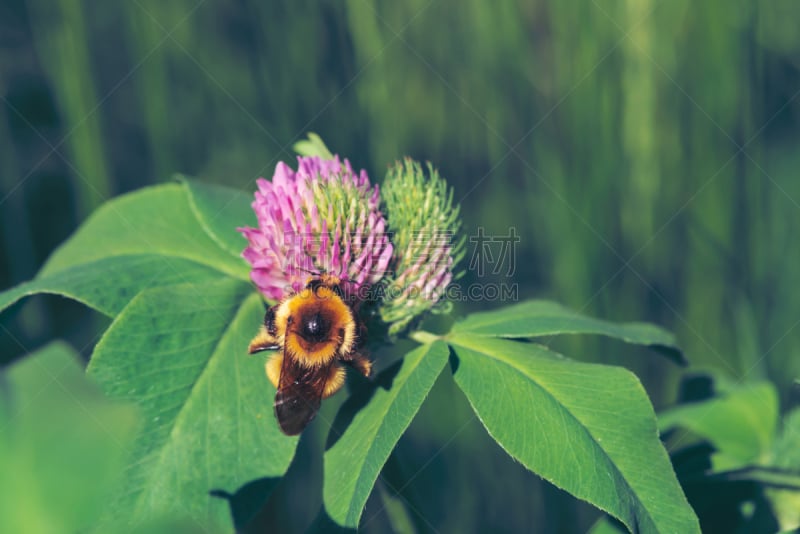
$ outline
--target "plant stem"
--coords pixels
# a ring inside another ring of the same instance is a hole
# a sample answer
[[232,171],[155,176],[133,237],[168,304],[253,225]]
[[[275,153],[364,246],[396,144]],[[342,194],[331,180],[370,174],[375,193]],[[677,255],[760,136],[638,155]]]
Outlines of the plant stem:
[[432,343],[437,340],[442,338],[439,336],[423,330],[418,330],[420,331],[415,331],[409,334],[409,338],[422,344],[427,344]]

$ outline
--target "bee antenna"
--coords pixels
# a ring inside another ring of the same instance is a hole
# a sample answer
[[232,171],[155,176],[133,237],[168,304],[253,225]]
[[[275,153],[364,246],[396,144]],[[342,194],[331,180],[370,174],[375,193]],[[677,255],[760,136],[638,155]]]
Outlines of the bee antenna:
[[[321,269],[317,271],[310,270],[300,266],[292,266],[292,268],[296,269],[314,276],[320,276],[328,274],[326,269]],[[336,275],[342,282],[350,283],[357,287],[363,286],[365,284],[360,284],[345,275]]]
[[324,272],[317,272],[298,266],[291,266],[291,269],[295,269],[309,274],[318,276],[322,274],[324,274]]

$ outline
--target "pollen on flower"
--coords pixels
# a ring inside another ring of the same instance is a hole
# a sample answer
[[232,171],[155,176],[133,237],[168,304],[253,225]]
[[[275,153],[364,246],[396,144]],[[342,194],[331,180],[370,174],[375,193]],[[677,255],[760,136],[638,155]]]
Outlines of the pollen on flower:
[[251,279],[266,298],[276,301],[292,291],[301,291],[311,273],[325,273],[340,277],[344,291],[356,298],[365,293],[360,289],[376,283],[383,278],[392,257],[393,247],[387,234],[387,222],[380,210],[379,187],[371,185],[365,171],[354,172],[348,160],[314,157],[299,157],[296,172],[283,162],[278,163],[271,180],[258,179],[253,206],[259,226],[238,229],[249,242],[242,255],[251,265]]

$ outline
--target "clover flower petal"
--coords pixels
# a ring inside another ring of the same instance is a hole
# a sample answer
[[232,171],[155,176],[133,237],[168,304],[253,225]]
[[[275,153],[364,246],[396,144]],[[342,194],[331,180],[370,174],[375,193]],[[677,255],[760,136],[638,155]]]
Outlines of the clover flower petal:
[[238,229],[249,243],[241,255],[251,264],[251,279],[266,298],[276,301],[292,291],[300,291],[311,274],[325,273],[341,278],[343,288],[350,297],[358,299],[366,294],[364,290],[382,279],[392,256],[393,247],[386,232],[386,221],[380,210],[379,187],[372,186],[365,171],[355,173],[347,159],[315,157],[299,157],[296,172],[283,162],[278,162],[271,181],[258,178],[253,206],[259,227]]

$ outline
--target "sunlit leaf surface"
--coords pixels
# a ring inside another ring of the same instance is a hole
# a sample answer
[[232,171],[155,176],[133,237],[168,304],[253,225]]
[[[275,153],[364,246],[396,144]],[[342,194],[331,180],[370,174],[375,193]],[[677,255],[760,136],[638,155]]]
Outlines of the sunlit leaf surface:
[[635,532],[699,532],[699,525],[683,494],[659,439],[653,409],[639,381],[633,374],[622,368],[571,361],[541,346],[460,333],[449,338],[458,359],[454,376],[481,421],[500,446],[529,469],[555,485],[613,515]]
[[[190,204],[185,186],[180,184],[167,184],[143,189],[116,198],[96,210],[71,238],[54,252],[38,276],[43,276],[94,260],[115,256],[146,254],[154,254],[164,257],[165,268],[169,268],[169,261],[173,258],[187,259],[214,268],[222,274],[248,281],[248,270],[246,262],[222,248],[198,220]],[[247,215],[243,213],[245,223]]]
[[246,263],[239,256],[245,242],[236,231],[236,227],[251,224],[252,213],[243,192],[219,186],[208,185],[184,179],[183,184],[171,184],[142,190],[116,198],[97,210],[81,228],[53,254],[36,278],[0,293],[0,311],[21,298],[39,293],[59,294],[83,303],[109,316],[115,316],[137,294],[147,288],[184,283],[201,284],[227,277],[249,280]]
[[23,283],[0,294],[0,311],[23,297],[44,293],[58,294],[80,302],[108,316],[112,317],[119,313],[132,298],[144,289],[182,283],[200,284],[220,279],[220,271],[196,262],[179,258],[166,258],[162,255],[150,254],[135,254],[137,255],[112,256],[91,261],[38,277],[28,282]]
[[710,442],[716,450],[713,459],[714,469],[732,469],[745,466],[753,462],[764,461],[772,450],[778,418],[778,403],[777,392],[772,384],[764,382],[741,385],[719,397],[707,401],[692,403],[675,407],[659,414],[659,426],[663,432],[678,427],[689,430],[696,435]]
[[454,331],[492,337],[515,338],[531,338],[545,336],[568,334],[597,334],[619,339],[629,343],[652,346],[663,351],[671,358],[681,364],[685,361],[673,335],[664,329],[648,323],[617,323],[588,317],[554,302],[541,300],[532,300],[491,311],[474,313],[455,324]]
[[145,189],[115,199],[102,206],[51,257],[37,278],[0,294],[0,310],[27,295],[44,292],[59,294],[77,300],[115,319],[95,349],[88,374],[114,399],[123,399],[139,407],[142,415],[141,429],[130,447],[130,462],[124,474],[125,485],[109,497],[105,517],[108,525],[154,525],[163,517],[189,517],[205,526],[227,530],[243,526],[262,504],[291,461],[297,441],[280,433],[272,415],[274,389],[264,375],[264,357],[249,357],[245,348],[263,320],[264,305],[249,283],[247,264],[239,255],[236,227],[251,223],[252,213],[242,192],[187,181]]
[[247,344],[263,318],[263,305],[255,294],[242,301],[251,288],[233,279],[200,286],[189,284],[149,290],[139,295],[117,318],[97,346],[88,371],[109,396],[134,402],[142,412],[144,427],[134,444],[132,459],[126,471],[127,486],[112,501],[111,512],[117,519],[121,516],[134,523],[169,513],[185,514],[210,525],[230,524],[230,498],[245,485],[262,480],[264,502],[271,488],[270,480],[283,475],[292,459],[297,440],[281,434],[272,414],[272,402],[275,391],[264,376],[263,358],[247,356]]
[[[366,404],[358,410],[341,436],[333,436],[334,444],[325,454],[324,483],[323,495],[325,507],[330,517],[340,525],[356,528],[367,499],[380,472],[389,455],[417,412],[447,362],[449,351],[445,343],[438,341],[430,345],[421,346],[405,356],[399,369],[389,369],[398,373],[390,377],[390,382],[385,383],[378,377],[376,386],[364,400]],[[353,396],[353,403],[361,400]],[[346,403],[343,410],[350,408]]]
[[207,184],[181,177],[188,193],[190,205],[198,220],[208,234],[218,245],[236,258],[240,258],[241,253],[245,245],[246,241],[236,229],[241,226],[257,226],[255,215],[251,207],[253,200],[253,194],[245,191],[211,184]]

